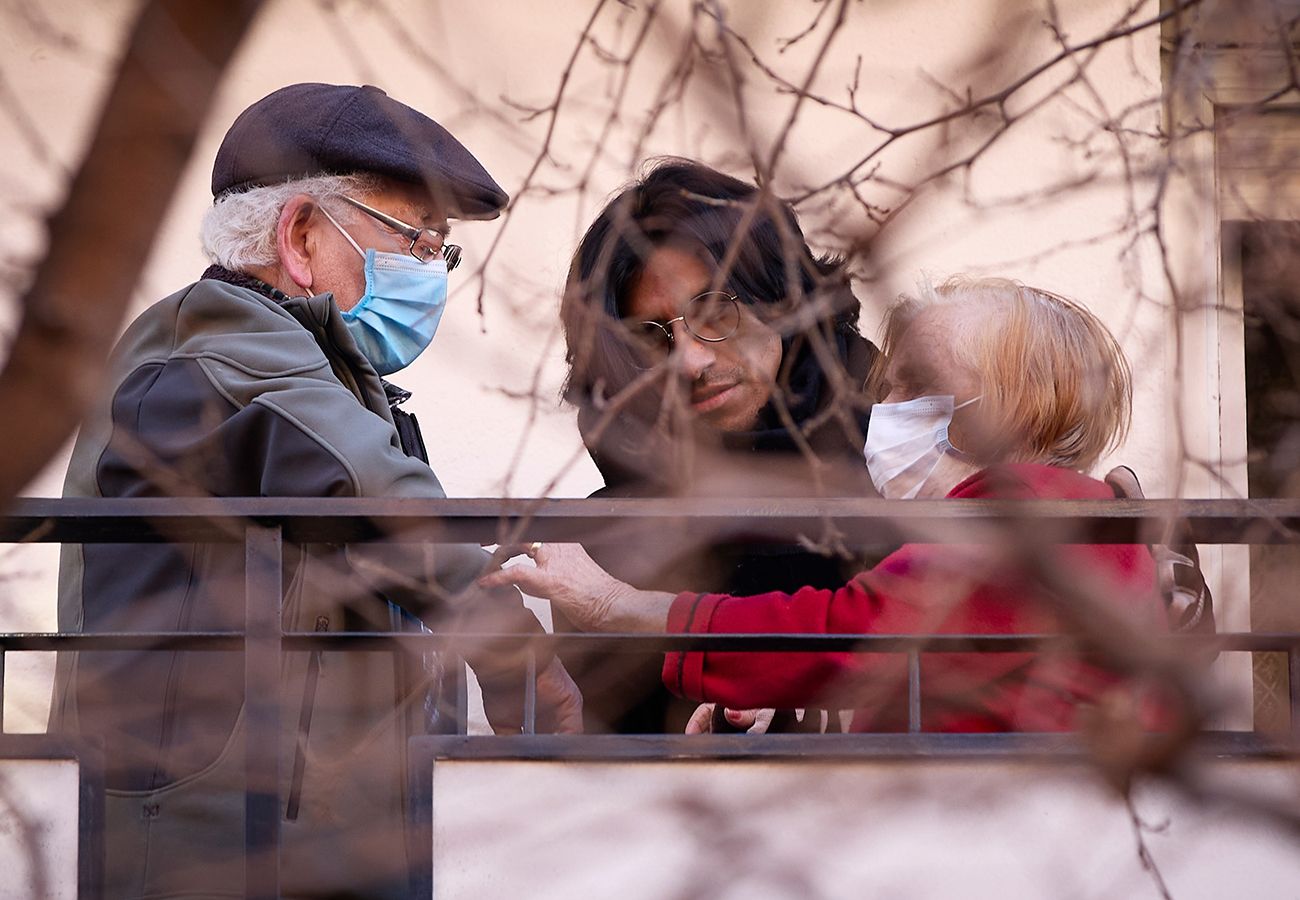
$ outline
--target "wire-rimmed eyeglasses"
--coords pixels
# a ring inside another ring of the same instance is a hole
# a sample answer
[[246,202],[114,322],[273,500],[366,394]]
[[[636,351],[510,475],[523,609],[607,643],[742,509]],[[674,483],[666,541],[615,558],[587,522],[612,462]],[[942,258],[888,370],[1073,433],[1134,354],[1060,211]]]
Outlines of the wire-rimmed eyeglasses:
[[675,340],[672,326],[680,321],[692,337],[703,342],[714,343],[725,341],[736,333],[740,324],[740,307],[737,295],[722,291],[706,291],[689,300],[681,316],[662,322],[653,320],[625,322],[626,326],[632,334],[647,363],[652,366],[666,358],[674,348]]
[[417,228],[351,197],[341,195],[344,201],[411,240],[408,253],[421,262],[426,263],[440,255],[445,259],[448,272],[455,269],[461,261],[462,249],[460,245],[445,243],[443,232],[428,228]]

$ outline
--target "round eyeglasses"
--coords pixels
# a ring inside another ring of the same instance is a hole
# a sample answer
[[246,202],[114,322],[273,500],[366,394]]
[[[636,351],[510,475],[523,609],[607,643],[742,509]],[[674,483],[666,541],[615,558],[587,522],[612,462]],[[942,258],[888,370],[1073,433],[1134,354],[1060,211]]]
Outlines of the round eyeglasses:
[[741,319],[739,300],[735,295],[721,291],[708,291],[695,296],[687,303],[682,315],[663,322],[653,320],[627,322],[626,324],[643,356],[647,369],[663,361],[672,351],[675,345],[673,325],[680,321],[693,339],[710,343],[722,342],[733,336],[739,328]]
[[341,199],[412,241],[407,252],[421,262],[426,263],[440,255],[445,259],[448,272],[453,270],[461,263],[462,247],[455,244],[445,243],[445,233],[432,229],[415,227],[357,200],[342,194]]

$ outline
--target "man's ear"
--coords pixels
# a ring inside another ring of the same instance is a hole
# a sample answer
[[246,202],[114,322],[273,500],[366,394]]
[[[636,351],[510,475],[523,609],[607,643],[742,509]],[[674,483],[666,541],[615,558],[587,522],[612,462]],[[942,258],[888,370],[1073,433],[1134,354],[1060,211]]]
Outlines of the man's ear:
[[312,265],[315,243],[311,238],[312,225],[318,206],[313,198],[305,194],[299,194],[291,198],[282,209],[276,231],[276,248],[282,271],[295,284],[306,292],[311,292],[314,278]]

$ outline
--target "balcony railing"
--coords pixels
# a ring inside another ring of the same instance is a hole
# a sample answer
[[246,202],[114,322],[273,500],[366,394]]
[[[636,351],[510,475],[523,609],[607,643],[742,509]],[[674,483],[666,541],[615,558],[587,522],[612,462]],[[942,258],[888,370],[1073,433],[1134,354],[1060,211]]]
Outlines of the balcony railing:
[[[1300,544],[1300,500],[1137,501],[1062,501],[702,500],[536,500],[204,499],[22,500],[0,519],[0,543],[242,543],[245,556],[245,626],[243,631],[164,633],[56,633],[0,634],[0,705],[6,653],[17,651],[244,651],[247,792],[246,797],[247,894],[272,898],[278,892],[279,798],[276,791],[253,788],[279,785],[280,708],[277,701],[281,653],[315,650],[383,651],[402,646],[455,653],[463,640],[528,647],[533,672],[537,652],[582,647],[633,653],[691,650],[906,653],[909,660],[909,729],[921,731],[921,663],[924,653],[1027,651],[1068,640],[1060,635],[803,635],[779,634],[650,635],[640,634],[491,635],[388,633],[285,633],[281,627],[283,543],[452,542],[581,541],[635,533],[641,542],[669,533],[674,541],[816,538],[831,531],[848,545],[895,546],[904,542],[977,543],[1031,535],[1034,543],[1148,543],[1161,541],[1173,521],[1185,521],[1193,541],[1203,544]],[[915,735],[807,735],[708,739],[728,753],[849,756],[922,753],[1070,753],[1068,738],[1026,735]],[[1231,753],[1294,753],[1300,733],[1300,633],[1226,633],[1209,640],[1221,651],[1268,651],[1288,654],[1292,741],[1218,735],[1210,746]],[[456,754],[498,755],[505,741],[526,741],[530,754],[573,759],[617,749],[618,744],[579,738],[561,742],[522,738],[460,738]],[[524,681],[525,733],[535,731],[536,690],[531,677]],[[462,689],[456,717],[464,735],[468,715]],[[1206,643],[1206,638],[1171,635],[1169,642]]]

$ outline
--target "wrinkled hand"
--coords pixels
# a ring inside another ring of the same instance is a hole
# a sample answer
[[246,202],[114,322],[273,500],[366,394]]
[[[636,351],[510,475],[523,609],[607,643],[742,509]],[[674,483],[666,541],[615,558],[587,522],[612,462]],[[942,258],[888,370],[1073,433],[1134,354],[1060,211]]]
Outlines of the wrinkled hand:
[[557,657],[537,676],[536,689],[538,720],[538,731],[561,734],[579,734],[583,732],[583,700],[578,687]]
[[514,585],[528,595],[549,600],[565,613],[576,626],[587,631],[600,631],[607,623],[612,605],[618,597],[633,590],[630,586],[614,578],[592,560],[579,543],[547,543],[538,545],[532,555],[537,567],[516,565],[493,572],[479,579],[480,586],[487,588]]
[[[536,675],[536,732],[541,733],[556,733],[577,734],[583,731],[582,698],[578,688],[558,658],[554,659]],[[523,723],[523,708],[524,682],[520,672],[480,677],[485,712],[493,732],[499,735],[518,735]]]
[[[775,715],[775,709],[763,709],[735,710],[727,708],[724,713],[727,723],[737,730],[752,734],[761,734],[766,733]],[[716,704],[706,703],[700,705],[693,713],[685,728],[685,734],[703,734],[712,732]]]

